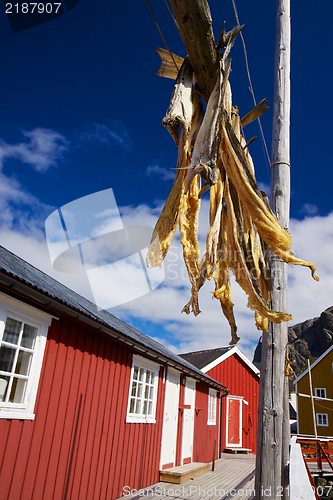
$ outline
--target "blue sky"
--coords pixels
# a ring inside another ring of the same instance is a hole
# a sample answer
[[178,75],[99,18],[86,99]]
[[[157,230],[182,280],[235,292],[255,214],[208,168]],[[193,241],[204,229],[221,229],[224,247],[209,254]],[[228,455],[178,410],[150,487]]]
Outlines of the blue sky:
[[[153,47],[164,45],[144,0],[116,2],[80,0],[76,7],[55,21],[13,34],[3,7],[0,12],[0,61],[2,77],[0,83],[0,155],[1,169],[0,232],[1,244],[87,296],[86,283],[78,276],[64,275],[52,269],[45,242],[44,225],[46,218],[56,209],[74,200],[111,187],[121,212],[129,223],[153,225],[170,190],[177,154],[173,139],[161,125],[172,93],[173,81],[155,76],[160,60]],[[292,227],[294,231],[294,250],[300,258],[316,261],[321,282],[314,285],[306,269],[291,270],[289,295],[290,313],[294,315],[294,323],[319,315],[322,310],[332,305],[333,268],[330,262],[333,248],[331,124],[332,108],[332,31],[324,21],[332,18],[333,6],[331,0],[323,0],[315,6],[309,0],[292,4],[291,204]],[[113,312],[118,316],[177,350],[185,351],[226,345],[229,341],[228,327],[216,303],[211,300],[208,289],[202,291],[202,315],[196,319],[179,314],[188,299],[188,286],[183,278],[176,280],[167,279],[163,286],[143,298]],[[247,49],[252,81],[257,101],[266,97],[272,107],[275,33],[275,1],[260,0],[236,0],[240,22],[247,24],[243,31]],[[243,117],[253,106],[245,66],[243,48],[239,38],[232,50],[232,73],[230,79],[234,101]],[[252,314],[245,308],[246,298],[236,289],[234,297],[241,341],[240,346],[250,356],[259,335],[253,326]],[[184,47],[163,0],[151,0],[151,6],[171,50],[181,56],[186,56]],[[228,30],[236,24],[231,0],[210,0],[214,32],[217,39],[224,19]],[[269,167],[259,138],[249,148],[255,164],[258,183],[270,185]],[[272,110],[261,118],[266,140],[270,152]],[[246,129],[247,138],[260,134],[256,123]],[[180,265],[179,247],[174,250]],[[202,220],[202,238],[207,222]]]

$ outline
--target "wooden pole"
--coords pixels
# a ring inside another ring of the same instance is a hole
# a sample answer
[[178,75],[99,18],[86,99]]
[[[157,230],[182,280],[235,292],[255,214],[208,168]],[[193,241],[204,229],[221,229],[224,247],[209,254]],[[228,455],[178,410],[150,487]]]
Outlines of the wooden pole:
[[[271,491],[270,499],[287,498],[289,491],[289,445],[290,441],[288,384],[285,375],[285,364],[286,348],[288,340],[288,330],[286,322],[279,325],[270,323],[268,333],[263,334],[258,421],[258,439],[256,467],[256,493],[257,499],[267,499],[267,491]],[[270,203],[273,211],[284,228],[288,230],[289,224],[290,180],[290,33],[290,0],[277,0],[277,10],[274,97],[273,121],[271,197]],[[277,256],[270,254],[270,266],[272,278],[272,309],[279,311],[287,312],[287,265]]]
[[190,61],[201,93],[206,101],[207,101],[214,87],[217,76],[217,54],[215,48],[215,42],[212,27],[212,21],[209,6],[206,0],[170,0],[171,6],[178,24],[180,33],[183,41]]
[[215,469],[215,461],[216,445],[216,440],[214,440],[213,454],[212,467],[212,471],[216,470]]
[[315,412],[314,402],[313,393],[312,380],[310,364],[310,360],[308,358],[308,370],[309,378],[310,394],[312,409],[313,422],[315,438],[317,438],[317,430]]

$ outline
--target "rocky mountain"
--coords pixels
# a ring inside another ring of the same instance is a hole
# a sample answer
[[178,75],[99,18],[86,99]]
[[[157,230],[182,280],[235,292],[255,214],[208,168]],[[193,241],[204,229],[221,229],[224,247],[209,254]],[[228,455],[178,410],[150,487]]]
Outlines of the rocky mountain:
[[[288,335],[290,359],[296,361],[292,366],[295,372],[296,372],[306,364],[308,358],[311,359],[321,356],[333,343],[333,306],[322,312],[320,316],[295,325],[288,327]],[[260,367],[262,342],[260,338],[254,354],[253,362],[256,366]]]

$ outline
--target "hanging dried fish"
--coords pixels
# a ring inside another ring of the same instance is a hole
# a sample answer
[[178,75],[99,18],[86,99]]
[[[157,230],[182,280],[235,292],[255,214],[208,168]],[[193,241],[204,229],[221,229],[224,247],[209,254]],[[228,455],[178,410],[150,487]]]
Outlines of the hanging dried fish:
[[226,91],[230,68],[230,59],[225,63],[225,70],[222,69],[222,63],[220,60],[220,71],[213,91],[209,99],[205,115],[202,123],[196,138],[191,162],[189,166],[185,187],[185,191],[187,191],[193,179],[196,175],[201,173],[205,182],[199,196],[217,182],[218,178],[218,171],[216,166],[220,136],[221,113],[223,108],[224,98]]
[[187,136],[189,134],[194,112],[194,108],[192,84],[193,71],[188,58],[185,58],[179,71],[174,88],[170,103],[166,115],[162,121],[162,125],[166,127],[174,139],[177,146],[179,145],[179,130],[181,125]]
[[[203,114],[203,110],[199,95],[192,89],[192,71],[188,59],[185,59],[177,78],[169,107],[163,122],[168,129],[178,145],[178,156],[176,173],[173,185],[170,193],[159,218],[155,226],[146,259],[147,264],[153,267],[161,267],[164,259],[169,249],[177,228],[178,219],[185,185],[186,167],[189,162],[191,138],[195,133],[202,119]],[[180,125],[181,129],[180,139],[178,142],[178,136]]]
[[236,280],[241,287],[248,295],[248,306],[251,310],[256,311],[262,316],[267,318],[274,323],[279,323],[283,321],[288,321],[292,319],[290,315],[280,312],[273,311],[269,309],[269,304],[266,303],[261,292],[257,279],[253,275],[251,271],[251,263],[246,260],[246,246],[244,236],[244,229],[239,200],[236,189],[229,180],[226,186],[226,197],[228,210],[227,219],[226,230],[229,247],[229,251],[227,257],[227,266],[232,270]]
[[154,47],[156,51],[160,57],[161,61],[161,65],[156,75],[159,76],[176,80],[179,70],[184,60],[183,58],[167,50],[158,47]]
[[182,129],[180,142],[178,150],[178,158],[176,174],[172,188],[158,220],[155,226],[146,259],[147,265],[154,267],[161,267],[164,259],[169,249],[177,228],[178,219],[185,185],[186,170],[184,168],[186,163],[187,151],[187,141],[185,131]]
[[[227,34],[223,27],[217,49],[225,48],[224,53],[219,55],[219,73],[214,89],[208,101],[205,115],[201,124],[203,113],[199,94],[194,92],[192,70],[187,59],[182,62],[168,110],[163,122],[179,146],[176,176],[172,189],[155,228],[152,241],[148,249],[147,261],[151,266],[161,265],[169,248],[179,220],[184,259],[191,284],[191,298],[181,312],[199,314],[198,292],[206,280],[214,280],[216,286],[212,296],[220,301],[222,310],[231,328],[231,345],[239,341],[233,309],[229,271],[233,273],[237,282],[248,296],[248,307],[255,312],[255,322],[258,329],[267,331],[269,321],[276,323],[292,319],[287,313],[270,310],[272,287],[267,255],[267,248],[288,263],[309,266],[316,281],[314,264],[297,258],[291,253],[291,235],[284,230],[269,207],[267,196],[259,190],[255,177],[254,165],[248,148],[253,139],[247,142],[243,135],[243,127],[269,110],[266,98],[240,120],[238,108],[232,105],[231,88],[229,83],[230,59],[226,59],[237,35],[243,27],[237,26]],[[206,250],[199,265],[198,222],[201,194],[210,188],[210,201],[209,228],[206,241]],[[169,54],[160,54],[168,75],[175,74]],[[200,190],[201,174],[206,183]]]
[[273,213],[266,205],[252,173],[252,167],[249,162],[248,158],[234,132],[227,114],[224,110],[222,114],[220,152],[224,167],[228,176],[236,188],[239,198],[251,217],[261,237],[266,243],[273,253],[277,255],[290,264],[297,264],[311,268],[313,279],[318,280],[315,274],[316,267],[313,263],[301,260],[295,257],[290,250],[292,242],[290,233],[283,229]]
[[194,315],[197,316],[200,312],[198,301],[199,281],[199,264],[200,250],[198,242],[200,200],[199,195],[201,184],[201,178],[198,176],[191,185],[189,190],[183,197],[183,201],[179,219],[179,228],[181,236],[181,242],[183,246],[183,256],[190,282],[192,286],[191,291],[191,304]]

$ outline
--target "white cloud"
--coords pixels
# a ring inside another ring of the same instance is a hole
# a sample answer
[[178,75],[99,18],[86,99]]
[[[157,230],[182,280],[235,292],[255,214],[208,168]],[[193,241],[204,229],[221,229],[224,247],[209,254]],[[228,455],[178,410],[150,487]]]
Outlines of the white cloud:
[[148,166],[146,170],[146,174],[148,177],[157,176],[161,177],[163,181],[164,180],[173,180],[175,176],[175,171],[173,170],[169,170],[163,167],[161,167],[157,164],[153,164],[153,165]]
[[51,207],[43,203],[37,198],[25,190],[15,178],[7,177],[0,171],[0,226],[7,230],[15,228],[24,233],[28,232],[32,233],[41,231],[46,217],[50,211]]
[[85,130],[80,134],[79,139],[81,143],[97,143],[104,144],[108,146],[111,146],[115,144],[119,145],[128,150],[131,150],[133,146],[133,143],[130,137],[128,130],[124,127],[122,123],[118,121],[113,121],[110,126],[104,124],[100,124],[93,122],[86,126]]
[[7,159],[16,159],[31,165],[38,172],[44,173],[52,166],[56,166],[58,162],[68,150],[70,144],[65,137],[54,130],[41,128],[37,128],[30,131],[21,131],[26,140],[22,142],[14,144],[9,144],[3,140],[0,140],[0,156],[1,166]]
[[317,206],[313,204],[309,203],[305,203],[302,208],[301,211],[305,216],[314,216],[318,214],[319,212],[319,210]]
[[[190,289],[182,258],[182,249],[177,234],[165,263],[166,277],[162,285],[148,294],[110,311],[130,323],[149,323],[151,332],[152,324],[159,340],[176,352],[183,352],[224,346],[228,345],[230,338],[229,326],[220,309],[219,302],[212,298],[213,283],[207,282],[199,293],[199,300],[202,313],[197,317],[180,313],[190,297]],[[291,220],[291,231],[294,243],[292,250],[299,257],[316,262],[320,283],[313,280],[308,269],[296,266],[289,269],[289,311],[294,317],[292,324],[317,316],[326,308],[332,305],[333,273],[333,213],[326,216],[309,217],[302,220]],[[5,178],[5,183],[0,185],[2,190],[1,203],[2,203],[0,237],[3,245],[31,263],[91,300],[93,299],[88,280],[85,274],[69,274],[57,272],[52,268],[41,226],[46,208],[36,198],[25,192],[15,180]],[[232,285],[235,313],[240,339],[239,347],[251,359],[260,334],[254,326],[253,313],[246,308],[247,297],[233,280]],[[152,208],[144,204],[137,207],[127,206],[119,208],[124,226],[154,226],[161,209],[161,203]],[[19,201],[38,208],[33,220],[29,219],[19,227],[15,227],[10,220],[18,214],[10,200]],[[208,200],[203,198],[199,240],[203,243],[208,229]],[[126,269],[122,269],[120,275],[126,273]],[[164,332],[168,333],[163,341]]]

